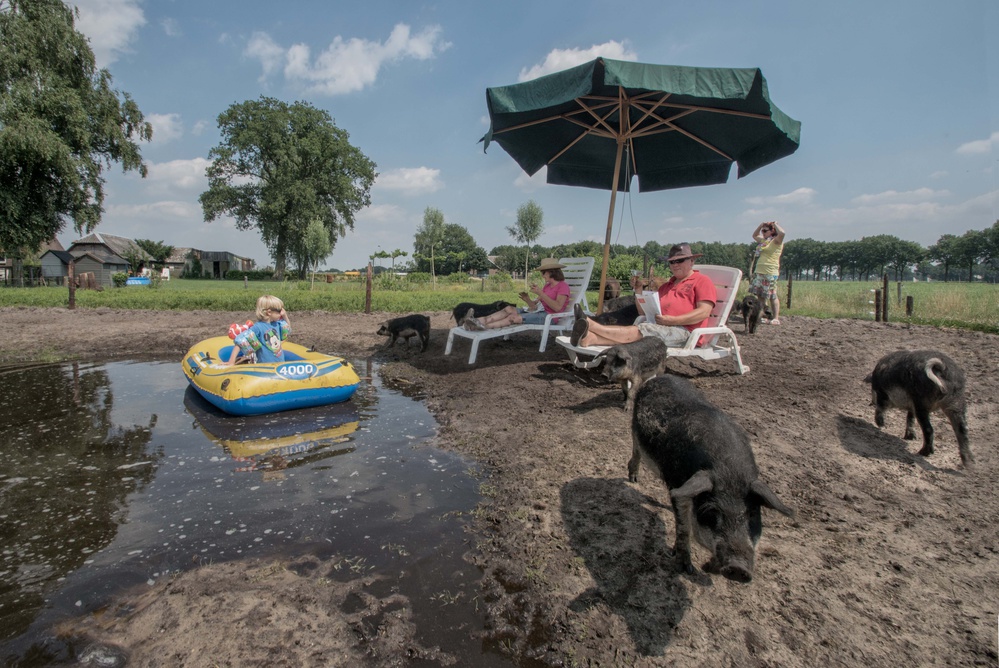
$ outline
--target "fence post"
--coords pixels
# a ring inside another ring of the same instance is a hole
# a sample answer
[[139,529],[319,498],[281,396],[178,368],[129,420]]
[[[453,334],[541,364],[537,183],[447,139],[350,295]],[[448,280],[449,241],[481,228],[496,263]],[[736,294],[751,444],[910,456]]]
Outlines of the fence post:
[[901,306],[902,302],[902,282],[900,281],[898,282],[897,283],[897,305]]
[[882,306],[882,321],[888,323],[888,275],[883,273]]
[[788,276],[787,287],[787,296],[785,308],[789,310],[792,304],[792,295],[793,277],[789,272]]
[[369,261],[366,272],[366,286],[365,309],[366,314],[371,314],[372,274],[372,265]]
[[882,322],[882,292],[880,289],[876,289],[875,291],[875,322]]
[[75,261],[71,260],[68,265],[68,275],[67,279],[69,294],[69,303],[68,307],[71,311],[75,309],[75,292],[76,288],[75,279]]
[[908,295],[906,298],[906,317],[911,317],[913,312],[914,300],[913,295]]

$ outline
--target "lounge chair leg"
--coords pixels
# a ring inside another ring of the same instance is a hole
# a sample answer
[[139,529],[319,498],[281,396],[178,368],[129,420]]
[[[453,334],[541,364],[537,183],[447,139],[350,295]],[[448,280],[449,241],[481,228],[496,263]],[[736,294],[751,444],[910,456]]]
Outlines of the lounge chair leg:
[[454,334],[452,330],[448,337],[444,354],[446,355],[450,355],[452,351],[452,348],[454,340]]
[[476,362],[479,343],[480,343],[480,339],[476,338],[472,340],[472,342],[468,364],[473,364]]

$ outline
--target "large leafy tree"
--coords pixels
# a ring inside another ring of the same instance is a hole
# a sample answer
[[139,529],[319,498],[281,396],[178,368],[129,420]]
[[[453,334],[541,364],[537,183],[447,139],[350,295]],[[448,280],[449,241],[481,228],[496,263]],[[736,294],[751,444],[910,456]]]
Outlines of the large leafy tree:
[[98,69],[87,38],[75,29],[75,13],[59,0],[0,0],[0,222],[0,248],[14,257],[29,254],[61,232],[69,220],[79,234],[90,233],[100,222],[104,197],[104,170],[119,162],[125,171],[136,170],[143,176],[147,175],[137,142],[151,139],[153,129],[129,95],[112,88],[112,78],[106,69]]
[[[443,232],[441,240],[435,247],[435,267],[437,275],[446,275],[469,270],[483,270],[488,268],[489,263],[484,249],[476,244],[475,240],[465,227],[452,223],[446,223],[443,227]],[[423,252],[419,252],[416,264],[417,271],[430,271],[430,257]]]
[[328,232],[332,245],[354,226],[355,214],[370,203],[370,189],[376,176],[375,163],[350,143],[348,133],[336,126],[329,114],[305,102],[286,103],[272,98],[263,97],[232,105],[217,118],[222,140],[208,155],[212,162],[207,171],[210,186],[200,197],[205,220],[212,221],[224,215],[232,216],[240,230],[257,228],[275,263],[275,277],[283,277],[289,258],[298,259],[302,278],[310,256],[305,244],[305,233],[310,222],[318,219]]
[[161,241],[158,242],[146,239],[136,239],[134,243],[151,256],[155,264],[161,267],[174,251],[174,246],[165,244]]

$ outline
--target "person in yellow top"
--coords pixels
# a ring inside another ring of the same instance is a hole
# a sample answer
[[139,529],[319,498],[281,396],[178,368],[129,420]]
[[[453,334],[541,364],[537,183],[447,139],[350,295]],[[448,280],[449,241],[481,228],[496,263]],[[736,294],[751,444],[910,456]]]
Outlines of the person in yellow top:
[[780,271],[780,257],[784,248],[785,230],[774,221],[768,221],[760,224],[752,235],[757,244],[755,251],[754,263],[749,291],[757,296],[762,300],[769,300],[773,317],[768,323],[779,326],[779,308],[780,304],[776,289]]

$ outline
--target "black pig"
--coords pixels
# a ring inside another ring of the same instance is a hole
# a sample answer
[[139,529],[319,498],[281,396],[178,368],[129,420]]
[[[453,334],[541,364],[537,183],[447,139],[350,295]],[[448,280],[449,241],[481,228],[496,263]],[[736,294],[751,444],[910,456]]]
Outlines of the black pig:
[[386,347],[393,347],[398,337],[402,337],[407,345],[411,337],[418,336],[421,343],[421,352],[426,350],[429,342],[430,324],[429,316],[418,314],[413,314],[387,320],[381,324],[377,334],[391,337]]
[[740,305],[740,309],[745,323],[745,333],[754,334],[760,322],[763,311],[763,305],[759,297],[753,294],[748,294],[743,299]]
[[676,523],[675,559],[687,573],[693,573],[690,552],[690,539],[692,530],[696,541],[711,551],[712,557],[703,569],[740,582],[749,582],[753,575],[756,545],[762,532],[761,507],[765,506],[793,518],[793,514],[760,478],[747,433],[722,411],[711,404],[685,379],[666,375],[649,380],[638,393],[632,421],[633,453],[628,465],[629,479],[635,482],[642,459],[655,470],[669,488]]
[[602,373],[604,377],[611,381],[620,382],[625,399],[624,411],[629,412],[634,408],[635,397],[645,381],[664,372],[667,360],[667,345],[658,337],[644,337],[639,340],[631,343],[616,345],[600,353],[597,357],[606,357]]
[[916,351],[899,351],[886,355],[879,360],[872,374],[866,378],[872,385],[872,401],[875,406],[875,422],[879,428],[884,426],[884,412],[890,408],[899,408],[907,411],[904,439],[915,439],[914,421],[918,420],[923,434],[923,446],[918,455],[927,456],[934,452],[934,432],[929,413],[939,410],[945,414],[953,428],[957,439],[962,464],[967,468],[972,466],[974,461],[971,453],[966,419],[965,374],[953,359],[938,351],[920,350]]
[[487,304],[478,304],[467,302],[463,302],[459,304],[452,309],[452,317],[455,321],[457,326],[461,326],[469,309],[474,309],[474,317],[481,318],[497,312],[513,304],[501,300]]
[[639,315],[639,310],[632,297],[632,302],[616,310],[604,312],[591,318],[593,320],[601,324],[610,325],[632,325]]

